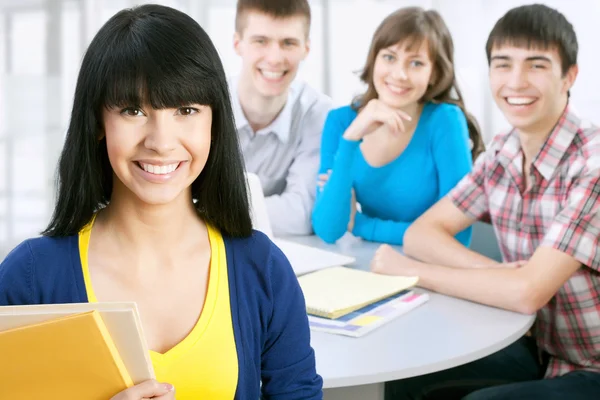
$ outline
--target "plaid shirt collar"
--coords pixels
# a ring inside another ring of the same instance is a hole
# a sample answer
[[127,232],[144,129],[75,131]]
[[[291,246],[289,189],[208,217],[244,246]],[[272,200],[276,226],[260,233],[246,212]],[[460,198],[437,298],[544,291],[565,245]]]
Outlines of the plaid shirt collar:
[[[542,176],[547,182],[551,179],[564,156],[579,131],[581,124],[581,120],[568,104],[563,113],[542,147],[532,163],[532,165]],[[523,155],[519,135],[517,130],[513,129],[507,137],[506,141],[497,153],[496,162],[500,165],[509,170],[513,176],[522,176],[522,169]]]

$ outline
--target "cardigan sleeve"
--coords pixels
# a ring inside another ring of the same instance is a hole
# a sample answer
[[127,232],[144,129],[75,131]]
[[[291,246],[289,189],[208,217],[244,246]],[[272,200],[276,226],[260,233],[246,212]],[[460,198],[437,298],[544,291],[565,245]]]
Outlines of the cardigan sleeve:
[[29,243],[26,241],[19,245],[9,253],[0,265],[0,306],[33,304],[33,290],[32,286],[33,278],[33,268],[34,258]]
[[319,400],[323,398],[322,389],[322,378],[316,373],[315,355],[310,343],[310,333],[304,298],[300,287],[289,262],[282,252],[273,244],[269,261],[269,283],[272,299],[272,309],[267,328],[267,334],[262,353],[262,394],[264,400]]

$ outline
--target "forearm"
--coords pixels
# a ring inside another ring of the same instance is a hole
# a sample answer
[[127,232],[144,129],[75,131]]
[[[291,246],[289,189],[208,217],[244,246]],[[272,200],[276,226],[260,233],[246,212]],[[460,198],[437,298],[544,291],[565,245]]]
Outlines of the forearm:
[[458,241],[451,233],[447,232],[442,228],[438,228],[427,225],[421,221],[416,221],[407,231],[404,238],[404,252],[408,255],[424,262],[460,268],[471,268],[501,266],[500,263],[490,258],[471,250]]
[[327,242],[331,243],[343,236],[346,231],[350,219],[352,179],[352,167],[354,155],[358,148],[358,143],[349,141],[342,140],[339,147],[331,174],[326,184],[318,194],[312,216],[312,220],[314,231],[319,237]]
[[526,314],[531,314],[535,312],[535,307],[530,304],[528,293],[531,291],[521,269],[515,268],[492,268],[472,269],[456,268],[420,263],[418,268],[419,286],[443,294]]
[[384,220],[367,216],[362,213],[356,213],[355,220],[355,224],[352,232],[355,236],[360,237],[366,240],[402,246],[405,232],[411,223],[409,222],[394,221]]

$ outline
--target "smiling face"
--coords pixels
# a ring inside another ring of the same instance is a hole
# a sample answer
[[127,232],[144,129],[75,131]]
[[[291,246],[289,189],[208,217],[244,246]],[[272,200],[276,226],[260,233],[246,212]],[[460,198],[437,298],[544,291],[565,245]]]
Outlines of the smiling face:
[[514,47],[509,44],[492,48],[490,60],[490,85],[495,101],[511,125],[524,133],[541,134],[550,132],[552,128],[564,110],[567,103],[568,93],[574,82],[577,72],[577,67],[573,66],[563,74],[560,56],[556,48],[543,49]]
[[249,81],[256,94],[266,97],[280,96],[286,92],[297,73],[301,61],[305,59],[309,51],[309,43],[307,37],[307,24],[306,17],[300,15],[282,18],[276,18],[257,11],[250,11],[245,17],[245,26],[242,32],[236,32],[234,36],[234,48],[236,52],[242,59],[242,67],[241,78]]
[[113,195],[126,195],[134,196],[144,204],[156,205],[169,203],[182,196],[191,199],[191,185],[201,173],[207,161],[210,149],[211,139],[212,111],[210,107],[196,104],[174,109],[153,109],[149,106],[124,108],[106,108],[103,113],[104,135],[106,140],[108,156],[115,177]]
[[427,90],[432,78],[433,64],[429,55],[428,44],[425,39],[419,46],[407,47],[404,42],[380,50],[376,57],[373,72],[373,83],[379,99],[390,107],[402,109],[408,109],[416,106]]

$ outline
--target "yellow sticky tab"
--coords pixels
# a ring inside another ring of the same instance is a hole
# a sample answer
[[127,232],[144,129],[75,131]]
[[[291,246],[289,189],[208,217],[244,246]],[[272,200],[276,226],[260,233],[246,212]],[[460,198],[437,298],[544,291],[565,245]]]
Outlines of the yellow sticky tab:
[[366,326],[378,321],[382,319],[381,317],[375,316],[364,316],[354,321],[352,321],[352,325],[362,326]]

